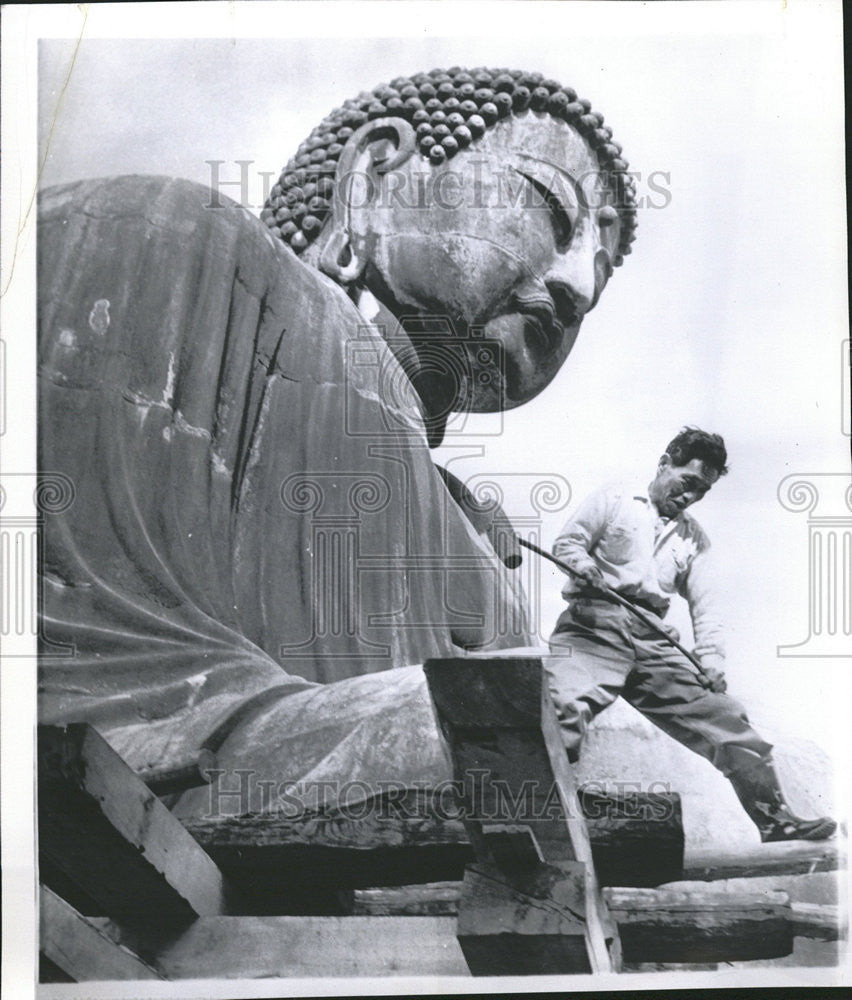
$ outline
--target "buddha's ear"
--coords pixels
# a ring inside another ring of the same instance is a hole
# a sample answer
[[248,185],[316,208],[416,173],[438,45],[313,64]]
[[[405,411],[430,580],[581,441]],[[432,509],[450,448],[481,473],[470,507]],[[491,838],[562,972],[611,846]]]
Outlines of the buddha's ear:
[[331,232],[320,254],[319,269],[340,283],[347,283],[359,278],[367,262],[364,234],[356,232],[352,223],[352,208],[368,209],[370,202],[378,194],[380,177],[404,162],[416,151],[416,137],[413,128],[406,120],[395,117],[374,119],[360,127],[349,137],[338,159],[332,199]]

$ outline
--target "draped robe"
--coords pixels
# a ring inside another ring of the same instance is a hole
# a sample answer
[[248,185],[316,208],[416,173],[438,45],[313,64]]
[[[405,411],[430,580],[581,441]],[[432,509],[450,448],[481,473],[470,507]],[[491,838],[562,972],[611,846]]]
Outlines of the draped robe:
[[[42,607],[39,685],[41,722],[89,721],[137,768],[180,764],[252,697],[275,688],[274,700],[314,690],[299,702],[301,743],[286,754],[326,755],[357,725],[340,714],[348,679],[386,670],[387,684],[368,683],[374,701],[352,706],[365,744],[393,722],[405,733],[405,692],[411,689],[411,671],[394,670],[460,650],[523,645],[528,639],[522,589],[452,500],[430,459],[418,402],[381,331],[367,324],[341,288],[299,260],[243,208],[189,182],[152,177],[127,177],[81,182],[47,190],[40,197],[38,241],[39,329],[39,469],[44,481],[59,473],[72,483],[67,509],[45,513],[41,543]],[[421,682],[412,716],[435,734]]]

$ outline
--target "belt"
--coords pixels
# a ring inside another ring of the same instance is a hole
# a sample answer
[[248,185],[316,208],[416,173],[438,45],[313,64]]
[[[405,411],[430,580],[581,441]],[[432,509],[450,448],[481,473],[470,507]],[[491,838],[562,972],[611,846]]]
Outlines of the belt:
[[[599,591],[587,590],[589,591],[576,591],[571,594],[569,600],[578,599],[585,600],[598,601],[620,607],[616,601],[606,594]],[[666,613],[668,608],[661,608],[644,599],[629,595],[622,594],[621,596],[643,610],[662,618]]]

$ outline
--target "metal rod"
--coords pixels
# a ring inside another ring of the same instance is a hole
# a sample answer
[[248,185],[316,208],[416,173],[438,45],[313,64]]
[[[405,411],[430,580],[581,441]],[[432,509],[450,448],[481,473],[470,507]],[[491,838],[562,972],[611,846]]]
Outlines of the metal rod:
[[[701,678],[709,683],[710,679],[695,656],[669,634],[642,611],[621,595],[608,586],[597,588],[611,600],[625,608],[672,646],[682,653],[697,670]],[[518,543],[527,548],[538,555],[552,562],[565,572],[574,576],[578,576],[566,563],[518,535]]]

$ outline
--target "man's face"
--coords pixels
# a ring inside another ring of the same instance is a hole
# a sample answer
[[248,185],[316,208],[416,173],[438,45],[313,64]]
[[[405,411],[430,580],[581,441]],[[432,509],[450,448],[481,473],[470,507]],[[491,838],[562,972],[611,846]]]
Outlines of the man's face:
[[[612,196],[600,177],[598,161],[583,138],[563,121],[529,112],[497,123],[475,145],[436,170],[417,155],[380,179],[377,195],[364,209],[352,209],[354,228],[362,234],[368,260],[365,276],[369,288],[399,316],[409,313],[441,318],[460,346],[452,352],[465,361],[455,409],[494,411],[514,407],[534,397],[551,381],[570,351],[585,313],[593,307],[609,278],[620,235],[620,220],[611,206]],[[491,349],[482,350],[483,338]]]
[[660,461],[655,479],[651,484],[649,492],[650,497],[662,517],[673,518],[687,507],[701,500],[719,478],[719,472],[696,458],[681,466],[673,465],[670,457],[666,453]]

